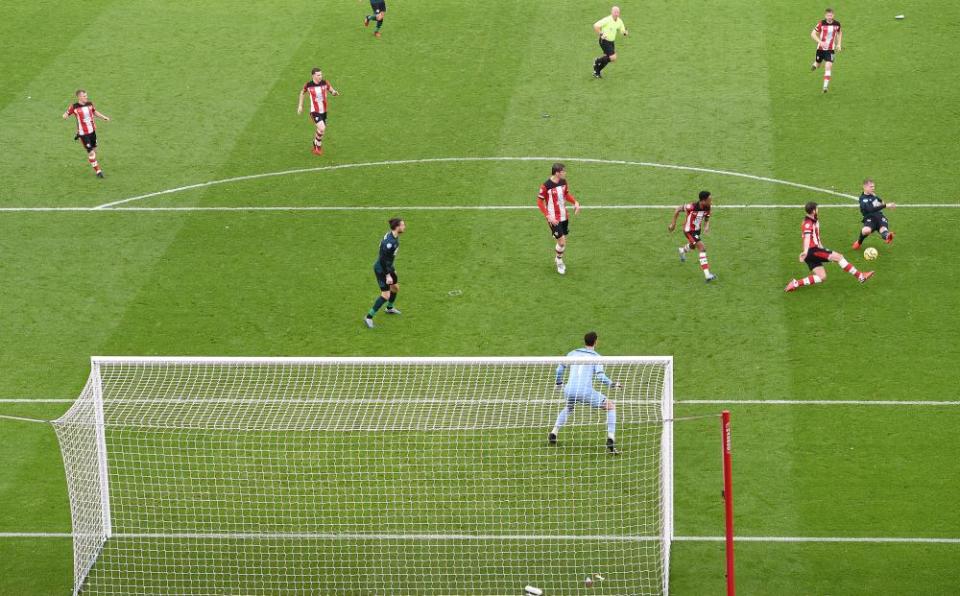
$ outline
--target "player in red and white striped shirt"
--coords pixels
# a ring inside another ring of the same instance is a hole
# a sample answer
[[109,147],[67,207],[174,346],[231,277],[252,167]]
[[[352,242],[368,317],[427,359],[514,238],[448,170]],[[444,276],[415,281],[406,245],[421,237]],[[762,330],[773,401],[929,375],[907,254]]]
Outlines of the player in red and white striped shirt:
[[302,114],[304,96],[309,94],[310,102],[310,114],[315,124],[316,128],[312,151],[314,155],[323,155],[322,143],[326,128],[328,101],[326,96],[331,95],[336,96],[340,94],[332,87],[328,81],[324,80],[322,70],[314,67],[311,72],[311,80],[304,85],[299,95],[297,114]]
[[552,167],[552,174],[540,187],[537,199],[538,207],[546,218],[552,233],[557,242],[555,248],[556,254],[555,259],[557,271],[561,275],[565,274],[565,264],[563,260],[566,244],[566,238],[569,233],[567,202],[573,204],[575,213],[580,214],[580,204],[570,192],[566,179],[565,165],[561,163],[555,163]]
[[700,238],[701,230],[703,234],[708,233],[712,201],[712,197],[709,191],[701,191],[698,196],[698,201],[682,205],[676,208],[671,223],[667,226],[670,232],[674,231],[678,217],[681,212],[686,213],[683,229],[687,242],[678,249],[680,261],[685,262],[687,252],[695,248],[699,250],[699,262],[707,283],[717,280],[717,275],[710,273],[705,245]]
[[820,224],[818,215],[818,203],[810,202],[805,205],[806,216],[802,224],[803,249],[799,257],[800,262],[806,263],[811,271],[811,275],[801,279],[792,279],[785,288],[785,292],[792,292],[801,287],[822,283],[826,278],[825,263],[830,261],[835,262],[845,271],[857,278],[861,284],[874,275],[874,271],[860,272],[839,253],[823,247],[820,237]]
[[100,118],[106,121],[110,121],[109,117],[97,111],[93,103],[89,101],[86,90],[80,89],[76,91],[77,102],[68,107],[63,116],[63,120],[75,115],[77,122],[77,133],[74,138],[80,141],[88,155],[88,160],[98,178],[104,178],[103,173],[96,156],[97,140],[95,122],[95,118]]
[[823,93],[828,91],[835,51],[839,53],[842,49],[842,32],[840,23],[834,19],[834,11],[830,8],[826,8],[824,19],[817,24],[811,32],[811,37],[818,44],[815,59],[811,67],[814,71],[819,67],[820,63],[824,63]]

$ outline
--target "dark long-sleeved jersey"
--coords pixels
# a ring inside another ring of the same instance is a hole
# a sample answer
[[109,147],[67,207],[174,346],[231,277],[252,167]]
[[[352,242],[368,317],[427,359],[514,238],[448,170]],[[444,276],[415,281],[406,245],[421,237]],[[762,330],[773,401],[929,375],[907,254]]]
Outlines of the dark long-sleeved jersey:
[[394,236],[393,233],[388,231],[381,241],[379,251],[379,257],[374,266],[384,273],[395,273],[394,260],[399,247],[399,237]]
[[859,198],[859,205],[862,216],[865,218],[876,216],[883,216],[882,210],[887,206],[878,196],[871,194],[861,194]]

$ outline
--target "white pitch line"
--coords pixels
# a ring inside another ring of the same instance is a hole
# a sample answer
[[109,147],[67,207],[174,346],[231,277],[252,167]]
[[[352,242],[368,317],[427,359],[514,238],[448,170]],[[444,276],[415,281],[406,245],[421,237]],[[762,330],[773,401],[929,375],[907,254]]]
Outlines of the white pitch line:
[[743,400],[732,399],[727,400],[676,400],[674,404],[689,405],[781,405],[846,406],[960,406],[960,401],[932,400],[905,400],[898,401],[892,400],[768,400],[747,399]]
[[0,398],[0,403],[72,403],[76,399],[64,398]]
[[[934,538],[912,537],[816,537],[794,536],[735,536],[734,541],[739,542],[785,543],[882,543],[897,544],[901,543],[920,544],[960,544],[960,538]],[[686,542],[718,542],[726,540],[724,536],[676,536],[672,540]]]
[[[415,205],[367,206],[207,206],[175,207],[119,207],[107,209],[101,209],[97,207],[0,207],[0,213],[76,212],[80,213],[161,212],[346,212],[387,211],[391,212],[408,211],[505,211],[520,210],[531,211],[536,209],[536,205]],[[666,210],[675,209],[676,205],[652,204],[635,204],[633,205],[594,205],[581,207],[585,211],[602,210]],[[784,204],[729,204],[712,206],[714,210],[742,209],[752,210],[801,209],[802,205]],[[951,209],[960,208],[960,203],[924,203],[899,205],[897,209]],[[845,209],[858,208],[853,204],[820,204],[819,208],[840,208]]]
[[[936,400],[790,400],[774,399],[770,400],[750,399],[692,399],[688,400],[675,400],[674,404],[683,405],[775,405],[834,406],[923,406],[929,407],[950,406],[960,406],[960,401]],[[0,404],[35,403],[73,403],[76,398],[0,398]],[[318,403],[324,400],[301,400],[297,402],[290,400],[234,400],[219,400],[239,403]],[[641,404],[654,403],[660,403],[641,400],[633,400],[619,403]],[[165,401],[185,404],[185,400],[169,399]],[[386,403],[390,400],[371,400],[371,403]],[[139,400],[145,403],[154,403],[161,400]],[[411,400],[394,400],[403,403],[410,403]],[[506,403],[513,403],[512,401],[502,400]],[[204,400],[205,403],[216,400]],[[128,404],[134,400],[127,400]],[[425,400],[416,400],[421,402]]]
[[0,532],[0,538],[6,539],[25,538],[72,538],[72,533],[56,532]]
[[[117,539],[189,539],[208,540],[289,539],[302,540],[306,539],[329,540],[381,540],[390,541],[403,540],[516,541],[581,541],[586,540],[612,542],[655,542],[660,540],[660,536],[588,535],[564,535],[542,534],[536,535],[514,534],[384,534],[362,533],[118,533],[112,536]],[[849,543],[872,544],[937,544],[960,545],[960,538],[912,537],[840,537],[818,536],[734,536],[735,542],[782,543]],[[0,539],[24,539],[47,538],[69,539],[74,536],[68,532],[0,532]],[[725,540],[725,536],[675,536],[672,540],[678,542],[721,542]]]
[[140,195],[98,205],[93,209],[106,209],[139,200],[222,184],[281,176],[356,168],[437,163],[449,163],[514,161],[525,162],[531,161],[583,163],[635,166],[715,174],[737,177],[783,185],[856,200],[856,196],[814,186],[762,176],[711,168],[651,162],[562,157],[447,157],[352,163],[308,168],[303,168],[235,177],[193,184]]
[[[166,398],[144,398],[111,400],[109,405],[144,404],[240,404],[303,404],[326,405],[343,405],[343,399],[326,397],[287,399],[231,398],[219,398],[197,399],[168,397]],[[438,404],[456,405],[451,399],[424,397],[420,398],[351,398],[350,403],[370,405],[390,405],[405,404],[409,405]],[[544,405],[564,404],[564,398],[558,393],[556,398],[528,398],[520,402],[514,398],[497,398],[483,399],[480,405],[521,405],[525,404]],[[626,399],[618,399],[616,404],[639,405],[660,405],[660,400]],[[17,398],[13,400],[0,399],[0,403],[27,403],[35,400]],[[42,403],[73,403],[74,399],[63,399],[61,400],[46,400]],[[477,404],[470,402],[461,402],[462,406],[471,407]]]
[[[660,541],[660,536],[614,535],[526,534],[400,533],[319,533],[284,532],[280,533],[262,532],[239,532],[207,533],[176,532],[172,533],[112,533],[112,539],[187,539],[210,540],[284,540],[291,539],[302,540],[306,539],[327,540],[386,540],[390,541],[403,540],[449,540],[472,541],[497,540],[532,541],[576,541],[587,540],[617,542],[637,542]],[[70,538],[73,534],[64,532],[0,532],[0,538]]]

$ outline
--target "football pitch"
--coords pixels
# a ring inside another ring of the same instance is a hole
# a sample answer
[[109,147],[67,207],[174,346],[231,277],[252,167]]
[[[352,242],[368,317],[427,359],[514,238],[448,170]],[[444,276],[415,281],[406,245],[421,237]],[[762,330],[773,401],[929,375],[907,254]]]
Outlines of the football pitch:
[[[6,7],[0,30],[6,49],[0,61],[0,415],[56,419],[83,388],[92,355],[353,356],[559,356],[578,346],[587,330],[597,330],[604,355],[673,355],[677,417],[732,412],[738,589],[743,594],[951,594],[960,586],[960,446],[960,399],[956,385],[960,288],[953,257],[960,201],[952,176],[960,156],[960,79],[956,75],[960,5],[942,0],[854,0],[834,7],[846,33],[828,94],[820,93],[822,72],[809,72],[815,48],[809,34],[826,6],[813,2],[659,1],[621,5],[630,36],[616,41],[619,58],[595,81],[589,67],[600,52],[591,25],[610,10],[610,2],[562,0],[558,2],[391,0],[380,40],[363,23],[369,2],[267,0],[257,3],[97,0],[74,5],[43,0]],[[71,523],[62,460],[50,426],[0,419],[0,594],[66,594],[72,587]],[[719,422],[706,417],[675,423],[675,530],[669,586],[673,594],[721,594],[725,589]],[[825,283],[784,295],[785,283],[808,272],[800,261],[802,205],[820,202],[823,242],[875,276],[862,285],[831,263]],[[571,220],[564,277],[554,270],[552,238],[536,205],[536,192],[559,159],[584,210]],[[372,331],[361,320],[379,292],[371,269],[389,218],[400,216],[408,223],[398,258],[400,316],[378,315]],[[705,241],[717,283],[705,284],[695,256],[679,263],[680,232],[667,233],[672,209],[710,189],[715,209]],[[891,246],[869,237],[881,256],[871,264],[850,247],[861,224],[855,199],[866,176],[876,179],[878,195],[900,206],[886,212],[897,238]],[[296,112],[296,97],[316,65],[342,94],[331,98],[324,157],[310,153],[313,123]],[[60,118],[80,87],[112,121],[97,123],[104,180],[95,177],[74,137],[77,122]],[[612,579],[583,593],[615,593],[623,585]],[[564,574],[563,559],[542,563]]]

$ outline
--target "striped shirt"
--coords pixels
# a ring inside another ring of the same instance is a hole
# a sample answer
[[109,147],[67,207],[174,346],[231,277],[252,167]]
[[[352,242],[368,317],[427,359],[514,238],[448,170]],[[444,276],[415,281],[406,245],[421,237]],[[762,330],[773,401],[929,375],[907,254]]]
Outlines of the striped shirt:
[[75,103],[67,109],[67,114],[75,116],[77,120],[78,130],[78,135],[86,135],[95,132],[95,123],[94,118],[96,110],[92,101],[85,104]]
[[327,109],[327,94],[333,89],[326,80],[321,80],[318,84],[311,80],[304,85],[303,90],[308,93],[311,105],[311,113],[326,113]]
[[693,232],[700,231],[702,226],[710,217],[710,208],[701,206],[700,202],[685,204],[684,209],[686,213],[683,230],[685,232]]
[[820,237],[820,225],[818,220],[808,216],[806,216],[802,224],[802,236],[805,240],[808,235],[810,238],[808,248],[822,248],[822,245]]
[[824,19],[815,26],[814,31],[819,38],[819,49],[824,50],[835,50],[836,48],[838,39],[840,35],[841,27],[840,23],[836,21],[829,23]]
[[537,198],[538,202],[538,207],[544,215],[548,218],[552,216],[558,222],[564,221],[568,219],[568,215],[566,203],[576,204],[576,199],[570,192],[566,180],[562,179],[558,182],[549,179],[541,185]]

